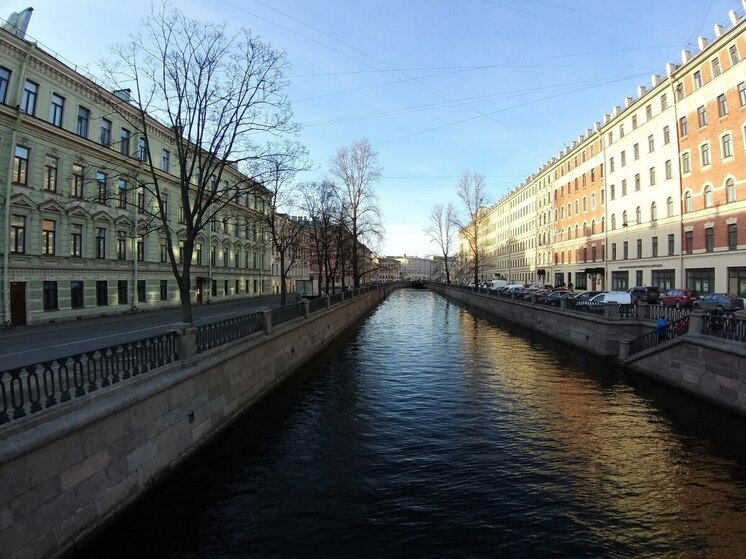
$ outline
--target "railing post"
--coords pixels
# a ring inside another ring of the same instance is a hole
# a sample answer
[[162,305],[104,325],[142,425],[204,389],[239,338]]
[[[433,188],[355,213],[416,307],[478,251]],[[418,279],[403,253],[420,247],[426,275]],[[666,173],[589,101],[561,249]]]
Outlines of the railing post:
[[607,319],[614,320],[619,319],[619,304],[611,302],[604,303],[604,318]]
[[701,336],[704,328],[704,320],[705,312],[698,309],[691,312],[689,316],[689,327],[688,334],[694,336]]
[[630,342],[628,341],[624,341],[620,340],[619,343],[619,359],[625,359],[630,356],[629,355]]
[[636,305],[635,316],[637,318],[642,318],[646,319],[653,318],[649,316],[649,304],[646,302],[640,302]]
[[196,343],[197,329],[194,327],[187,324],[182,324],[180,328],[176,330],[178,338],[177,339],[177,349],[179,358],[182,363],[185,363],[192,359],[197,353]]
[[530,301],[532,305],[536,304],[536,298],[535,294],[532,294],[530,297]]
[[344,303],[345,299],[345,295],[343,291],[340,291],[340,302],[343,303]]
[[325,303],[325,307],[328,311],[330,309],[330,305],[331,305],[330,301],[330,297],[327,293],[327,295],[323,295],[323,296]]
[[272,333],[272,310],[264,310],[260,312],[262,312],[263,318],[263,325],[264,333],[268,335]]
[[559,306],[561,310],[567,310],[568,306],[568,300],[563,298],[561,298],[559,303],[561,304]]
[[310,315],[310,304],[309,300],[305,299],[301,299],[301,303],[303,307],[303,312],[304,318],[308,319]]

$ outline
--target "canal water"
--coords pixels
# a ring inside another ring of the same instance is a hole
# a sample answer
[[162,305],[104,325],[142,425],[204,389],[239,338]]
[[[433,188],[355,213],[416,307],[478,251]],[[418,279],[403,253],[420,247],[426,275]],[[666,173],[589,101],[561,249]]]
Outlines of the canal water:
[[666,387],[618,371],[607,362],[595,360],[529,332],[494,323],[423,289],[396,291],[356,328],[255,408],[80,551],[80,557],[384,557],[743,557],[746,552],[746,422]]

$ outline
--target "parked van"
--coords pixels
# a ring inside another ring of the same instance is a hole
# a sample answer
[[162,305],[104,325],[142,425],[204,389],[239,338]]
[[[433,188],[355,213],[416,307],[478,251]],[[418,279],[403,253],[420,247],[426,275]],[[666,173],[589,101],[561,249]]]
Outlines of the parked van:
[[576,308],[583,311],[588,312],[592,311],[599,312],[603,312],[604,305],[608,303],[615,303],[620,306],[633,304],[632,295],[628,292],[613,291],[600,293],[588,300],[578,304]]
[[508,280],[496,279],[492,280],[489,286],[490,290],[495,290],[502,287],[506,287],[508,284]]

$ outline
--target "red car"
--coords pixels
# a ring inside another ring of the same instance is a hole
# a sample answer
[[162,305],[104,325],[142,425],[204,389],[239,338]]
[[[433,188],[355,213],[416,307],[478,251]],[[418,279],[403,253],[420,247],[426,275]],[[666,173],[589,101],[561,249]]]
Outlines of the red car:
[[693,302],[698,299],[699,293],[693,290],[679,289],[673,289],[660,296],[661,303],[665,306],[679,308],[686,307],[692,307]]

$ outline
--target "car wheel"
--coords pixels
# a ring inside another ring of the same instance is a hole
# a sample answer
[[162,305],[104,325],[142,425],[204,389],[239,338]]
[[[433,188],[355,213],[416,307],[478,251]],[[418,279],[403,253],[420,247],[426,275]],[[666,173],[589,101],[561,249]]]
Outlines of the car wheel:
[[676,301],[675,306],[676,309],[680,309],[681,307],[681,303],[680,301]]

